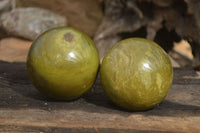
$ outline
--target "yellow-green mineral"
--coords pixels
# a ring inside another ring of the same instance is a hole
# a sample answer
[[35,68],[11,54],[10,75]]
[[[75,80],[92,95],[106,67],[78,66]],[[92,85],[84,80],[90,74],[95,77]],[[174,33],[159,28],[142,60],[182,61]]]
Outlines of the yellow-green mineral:
[[99,57],[98,52],[95,45],[91,39],[84,33],[73,28],[67,27],[62,27],[58,28],[54,28],[47,31],[40,35],[33,43],[29,51],[27,62],[27,67],[28,73],[33,83],[38,90],[50,97],[61,100],[70,100],[78,97],[84,93],[91,88],[95,80],[99,65]]
[[141,110],[146,110],[151,108],[157,105],[164,99],[168,92],[171,86],[173,78],[173,69],[169,58],[165,51],[161,47],[155,43],[151,41],[145,39],[139,38],[131,38],[122,41],[116,44],[105,56],[102,63],[100,71],[101,82],[103,86],[105,92],[110,99],[117,105],[125,109],[134,111]]

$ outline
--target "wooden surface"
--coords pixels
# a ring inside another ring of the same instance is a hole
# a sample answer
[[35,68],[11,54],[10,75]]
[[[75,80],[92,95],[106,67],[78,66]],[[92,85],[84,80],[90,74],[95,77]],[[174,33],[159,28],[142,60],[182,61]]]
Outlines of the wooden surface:
[[68,102],[62,101],[55,101],[47,98],[36,90],[30,82],[26,72],[25,63],[12,63],[0,62],[0,132],[58,132],[81,133],[102,133],[107,132],[111,133],[150,132],[200,132],[200,77],[192,69],[184,68],[174,69],[174,81],[171,89],[165,100],[158,106],[151,110],[140,112],[129,112],[120,109],[111,103],[104,94],[98,78],[93,88],[87,93],[80,98],[76,100]]

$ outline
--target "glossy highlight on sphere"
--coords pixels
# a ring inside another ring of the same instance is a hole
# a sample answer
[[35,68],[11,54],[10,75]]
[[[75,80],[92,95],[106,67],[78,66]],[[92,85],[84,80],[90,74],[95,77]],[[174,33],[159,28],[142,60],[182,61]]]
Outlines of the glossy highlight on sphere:
[[95,80],[99,65],[99,57],[98,52],[95,45],[91,39],[84,33],[73,28],[67,27],[61,27],[57,28],[54,28],[47,31],[40,35],[33,43],[29,51],[27,59],[27,68],[29,76],[36,88],[43,93],[52,98],[60,100],[71,100],[78,97],[90,89],[93,84]]
[[158,45],[152,41],[140,38],[129,38],[131,39],[126,39],[118,43],[112,48],[109,51],[105,56],[102,63],[100,71],[101,82],[103,86],[105,92],[110,99],[117,105],[125,109],[135,111],[147,110],[155,106],[161,102],[166,96],[171,86],[173,79],[173,69],[169,58],[166,52]]

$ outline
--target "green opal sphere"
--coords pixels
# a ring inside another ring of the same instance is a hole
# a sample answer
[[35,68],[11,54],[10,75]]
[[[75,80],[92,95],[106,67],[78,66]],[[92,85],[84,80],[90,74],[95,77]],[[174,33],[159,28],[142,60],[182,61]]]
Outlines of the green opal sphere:
[[40,35],[33,43],[29,51],[27,59],[27,68],[29,76],[32,82],[38,90],[49,97],[60,100],[71,100],[78,97],[90,89],[96,79],[96,75],[98,71],[99,63],[99,57],[97,49],[95,45],[91,39],[84,33],[80,31],[73,28],[67,27],[61,27],[57,28],[54,28],[47,31]]
[[173,69],[169,58],[167,54],[160,46],[153,42],[149,40],[140,38],[131,38],[129,39],[125,39],[118,43],[112,48],[109,51],[105,56],[102,62],[100,72],[101,82],[103,86],[105,92],[110,99],[117,105],[125,109],[133,111],[137,111],[146,110],[152,108],[161,102],[166,96],[171,86],[173,79]]

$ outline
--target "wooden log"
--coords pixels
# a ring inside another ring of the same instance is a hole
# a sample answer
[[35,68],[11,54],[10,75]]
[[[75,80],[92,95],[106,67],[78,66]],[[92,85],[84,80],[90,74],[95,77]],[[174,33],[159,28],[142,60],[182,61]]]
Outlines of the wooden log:
[[167,52],[173,49],[173,42],[179,42],[182,38],[188,41],[192,48],[193,56],[194,54],[195,65],[197,69],[200,68],[200,37],[200,1],[196,0],[163,0],[165,1],[157,0],[103,0],[105,4],[105,15],[102,22],[99,27],[95,35],[94,40],[97,47],[100,52],[100,57],[103,57],[109,49],[108,47],[112,47],[115,43],[115,42],[126,38],[135,37],[141,37],[149,39],[154,41],[164,48]]
[[26,70],[25,63],[14,63],[0,62],[0,132],[54,132],[85,133],[101,133],[108,132],[112,133],[131,132],[183,132],[200,132],[200,77],[190,68],[178,68],[174,69],[174,81],[169,93],[163,102],[153,109],[141,112],[128,112],[117,107],[110,102],[103,92],[99,77],[91,90],[78,99],[69,102],[63,101],[57,101],[49,99],[36,90],[29,80]]

